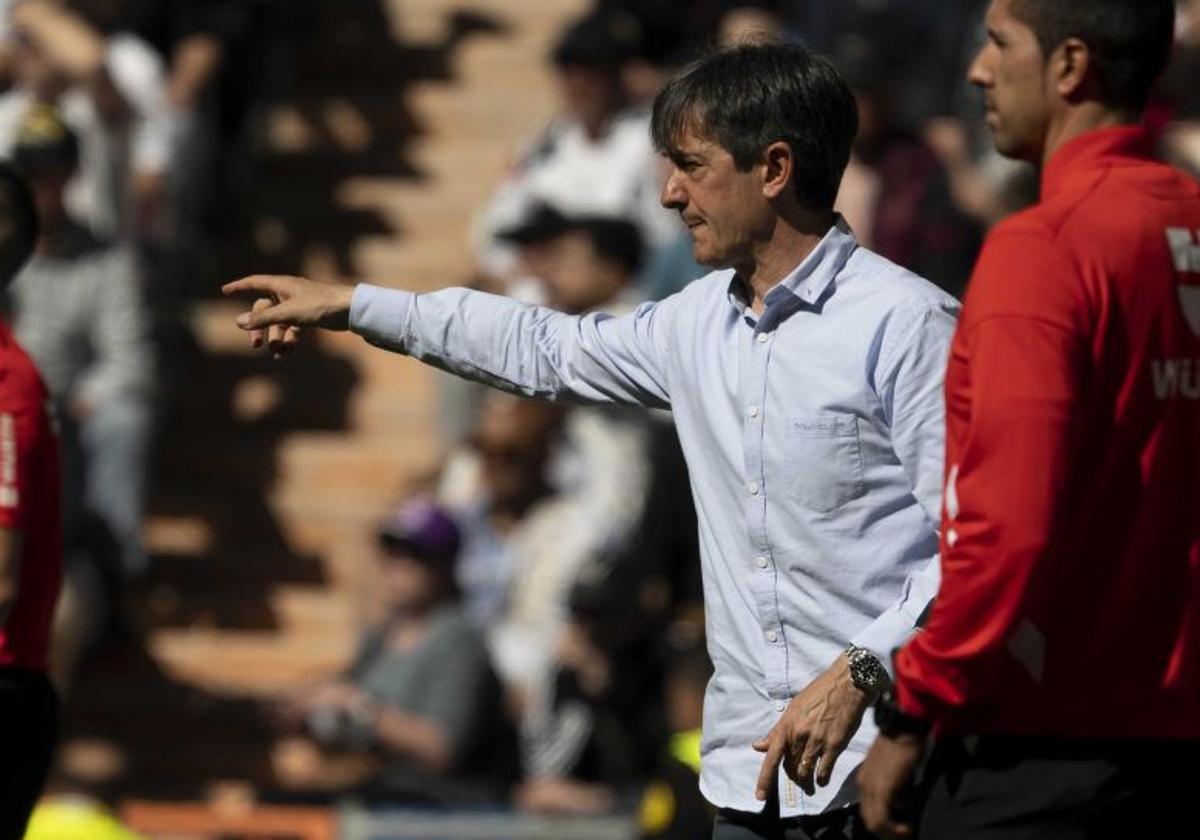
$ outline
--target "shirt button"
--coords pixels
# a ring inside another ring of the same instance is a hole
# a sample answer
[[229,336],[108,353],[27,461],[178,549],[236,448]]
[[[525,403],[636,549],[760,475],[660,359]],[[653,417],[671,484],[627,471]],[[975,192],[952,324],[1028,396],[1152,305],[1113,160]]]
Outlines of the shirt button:
[[760,491],[760,485],[756,482],[749,482],[747,489],[751,495],[757,495]]
[[759,333],[757,340],[760,344],[765,344],[769,339],[767,333]]
[[775,704],[775,710],[778,712],[784,712],[786,709],[786,703],[782,701],[777,701]]
[[765,555],[760,555],[755,558],[756,565],[761,569],[766,569],[768,565],[768,559]]
[[759,408],[756,406],[750,406],[748,409],[748,413],[751,418],[757,417],[759,413]]
[[769,642],[774,643],[778,641],[778,635],[776,631],[772,630],[767,632],[766,637]]

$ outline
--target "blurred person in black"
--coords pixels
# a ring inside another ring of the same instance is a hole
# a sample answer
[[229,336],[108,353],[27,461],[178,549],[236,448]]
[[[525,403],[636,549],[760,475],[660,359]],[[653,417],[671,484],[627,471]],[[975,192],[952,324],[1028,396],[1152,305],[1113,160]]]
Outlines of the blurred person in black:
[[845,40],[834,59],[853,88],[859,111],[859,129],[851,160],[839,191],[838,206],[862,243],[929,280],[948,292],[961,298],[982,238],[982,227],[957,207],[943,165],[922,138],[918,128],[905,125],[897,113],[895,103],[902,98],[906,76],[903,68],[912,61],[906,49],[888,49],[889,37],[898,37],[901,44],[908,42],[903,33],[912,25],[894,14],[881,14],[862,20],[862,40]]
[[[964,49],[987,4],[985,0],[840,0],[836,2],[801,2],[793,0],[783,3],[786,21],[811,49],[831,54],[843,51],[847,40],[857,41],[873,48],[899,49],[908,53],[911,59],[897,80],[905,95],[896,104],[897,115],[905,122],[915,126],[932,117],[950,113],[960,88],[960,70],[965,60]],[[882,41],[866,34],[871,18],[882,13],[905,22],[904,30],[884,35]]]
[[140,539],[154,408],[154,357],[137,262],[130,248],[104,241],[80,224],[65,207],[64,193],[79,161],[76,137],[53,110],[43,106],[31,110],[19,131],[15,152],[16,163],[31,185],[42,222],[36,253],[7,290],[15,332],[39,366],[62,425],[65,469],[64,522],[73,558],[68,571],[68,602],[81,608],[64,619],[57,645],[56,671],[68,677],[79,652],[96,636],[104,619],[106,588],[142,574],[149,564]]
[[[60,474],[57,436],[48,412],[46,390],[30,359],[13,338],[6,325],[0,324],[0,725],[4,750],[0,759],[0,840],[19,840],[46,777],[56,737],[59,701],[47,675],[51,624],[62,573],[62,537],[59,509]],[[39,237],[34,199],[25,183],[9,165],[0,165],[0,286],[6,287],[32,252]]]
[[639,812],[639,824],[643,840],[692,840],[712,835],[715,812],[699,791],[701,727],[705,689],[714,671],[704,643],[702,622],[679,620],[672,625],[670,648],[667,652],[663,699],[669,741],[643,792]]
[[[362,757],[362,779],[347,790],[382,800],[421,800],[438,802],[497,801],[504,796],[515,765],[514,741],[502,718],[500,689],[490,665],[483,640],[461,608],[455,574],[460,534],[447,512],[428,502],[413,499],[385,518],[378,531],[379,561],[378,591],[383,601],[384,619],[365,634],[353,664],[338,678],[300,692],[279,706],[280,720],[290,728],[303,730],[323,748]],[[310,784],[330,784],[319,759],[307,773]]]
[[580,577],[569,597],[569,617],[558,639],[551,678],[522,720],[522,765],[527,778],[514,794],[517,807],[534,812],[565,814],[597,814],[630,809],[637,800],[666,738],[662,698],[663,651],[654,641],[661,636],[666,604],[664,582],[648,569],[631,562]]

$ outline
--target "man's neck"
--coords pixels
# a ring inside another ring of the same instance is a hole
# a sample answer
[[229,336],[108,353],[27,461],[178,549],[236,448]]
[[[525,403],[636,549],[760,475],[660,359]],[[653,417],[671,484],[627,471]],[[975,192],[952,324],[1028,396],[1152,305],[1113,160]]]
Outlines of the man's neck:
[[746,289],[752,311],[759,316],[765,309],[765,295],[795,269],[812,253],[834,223],[834,213],[825,213],[806,213],[801,217],[791,220],[779,218],[771,238],[763,243],[746,265],[737,267],[738,275]]
[[1044,169],[1056,152],[1065,145],[1083,134],[1102,129],[1137,124],[1139,120],[1139,115],[1113,109],[1095,102],[1086,102],[1069,109],[1049,127],[1039,168]]

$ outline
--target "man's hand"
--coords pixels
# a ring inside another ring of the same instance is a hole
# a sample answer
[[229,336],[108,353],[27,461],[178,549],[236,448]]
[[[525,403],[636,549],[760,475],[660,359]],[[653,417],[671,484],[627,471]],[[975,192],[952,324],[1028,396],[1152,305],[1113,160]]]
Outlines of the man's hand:
[[252,293],[258,296],[250,310],[237,318],[237,325],[250,333],[252,346],[257,349],[265,344],[276,359],[282,358],[294,350],[302,326],[316,326],[332,330],[346,330],[349,326],[349,314],[353,292],[353,286],[319,283],[297,277],[256,275],[244,278],[225,285],[222,290],[225,295]]
[[904,796],[911,787],[917,768],[925,754],[925,739],[916,736],[904,735],[893,738],[879,735],[874,742],[858,772],[858,784],[860,792],[862,817],[869,831],[886,840],[903,840],[914,835],[914,826],[907,822],[907,815],[897,815],[897,806],[902,805]]
[[808,795],[813,795],[816,785],[825,786],[831,779],[835,763],[858,728],[869,702],[867,695],[853,684],[844,654],[825,672],[792,699],[780,720],[766,737],[753,745],[756,750],[766,754],[758,780],[756,794],[760,801],[766,800],[776,771],[781,763],[788,776]]

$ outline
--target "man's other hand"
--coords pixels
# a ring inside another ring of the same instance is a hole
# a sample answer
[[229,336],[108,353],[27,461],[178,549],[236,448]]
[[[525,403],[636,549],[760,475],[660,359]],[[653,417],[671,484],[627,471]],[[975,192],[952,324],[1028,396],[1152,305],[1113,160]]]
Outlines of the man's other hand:
[[830,782],[835,764],[859,726],[869,702],[866,693],[854,686],[844,654],[832,666],[792,699],[779,721],[767,736],[753,745],[756,750],[766,754],[757,784],[757,799],[766,801],[774,774],[781,763],[788,776],[808,795],[815,793],[815,785],[825,786]]
[[914,826],[908,822],[909,816],[896,813],[904,807],[904,799],[911,789],[917,769],[924,756],[925,740],[916,736],[906,735],[893,738],[879,735],[872,745],[864,762],[859,768],[858,775],[862,817],[869,831],[886,840],[905,840],[914,836]]
[[226,284],[221,291],[227,295],[252,293],[257,297],[249,310],[237,317],[237,325],[250,334],[252,346],[257,349],[265,345],[276,359],[283,358],[293,350],[299,338],[301,327],[314,326],[332,330],[348,330],[353,287],[339,284],[319,283],[298,277],[255,275]]

